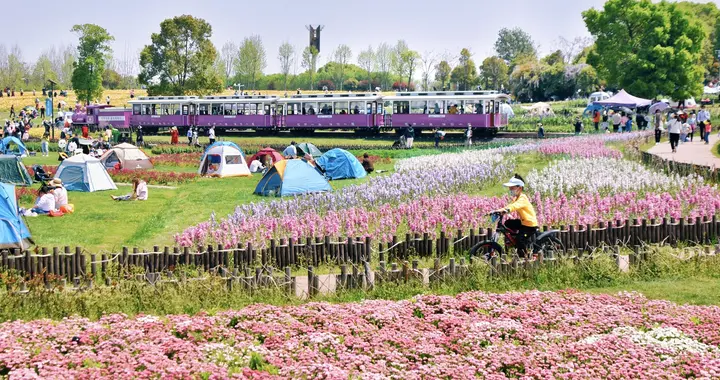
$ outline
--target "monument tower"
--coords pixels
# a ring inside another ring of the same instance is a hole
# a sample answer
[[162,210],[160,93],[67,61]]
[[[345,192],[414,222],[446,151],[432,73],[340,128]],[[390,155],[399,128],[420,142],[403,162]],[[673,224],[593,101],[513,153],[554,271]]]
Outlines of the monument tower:
[[313,28],[312,25],[307,25],[307,28],[309,32],[309,46],[311,47],[315,47],[318,53],[320,52],[320,33],[323,28],[325,28],[321,25],[316,26],[318,27]]

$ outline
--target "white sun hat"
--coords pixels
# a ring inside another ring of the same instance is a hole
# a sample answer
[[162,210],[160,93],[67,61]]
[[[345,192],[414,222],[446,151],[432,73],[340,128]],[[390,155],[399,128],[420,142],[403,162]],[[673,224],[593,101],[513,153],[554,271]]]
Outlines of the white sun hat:
[[513,177],[510,181],[504,184],[503,185],[503,186],[508,187],[512,187],[517,186],[525,188],[524,187],[524,183],[522,180]]

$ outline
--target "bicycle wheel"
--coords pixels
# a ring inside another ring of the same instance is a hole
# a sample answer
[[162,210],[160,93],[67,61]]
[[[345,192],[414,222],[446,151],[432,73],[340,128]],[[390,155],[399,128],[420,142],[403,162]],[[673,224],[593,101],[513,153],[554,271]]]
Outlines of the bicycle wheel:
[[544,259],[555,258],[557,257],[565,252],[565,248],[562,242],[555,236],[550,236],[539,243],[540,249],[539,254],[542,254]]
[[502,254],[503,250],[501,246],[497,243],[493,241],[484,241],[477,244],[470,249],[469,253],[470,257],[478,257],[488,261],[492,259],[492,257],[498,257]]

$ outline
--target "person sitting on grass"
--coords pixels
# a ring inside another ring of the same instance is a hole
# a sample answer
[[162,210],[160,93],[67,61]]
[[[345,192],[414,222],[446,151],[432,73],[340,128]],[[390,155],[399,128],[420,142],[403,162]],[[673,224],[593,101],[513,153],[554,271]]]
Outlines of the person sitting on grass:
[[139,200],[143,201],[148,199],[148,190],[146,182],[143,180],[137,178],[133,180],[133,193],[122,196],[111,196],[112,199],[118,201],[122,201]]
[[50,186],[52,186],[53,190],[53,194],[55,201],[55,207],[59,208],[68,204],[68,196],[67,191],[64,187],[61,179],[55,178],[50,182]]
[[363,167],[368,174],[372,173],[374,170],[374,166],[370,160],[369,158],[369,154],[368,153],[364,153],[362,163],[361,163]]
[[30,211],[39,215],[43,215],[48,214],[52,211],[56,209],[55,199],[52,188],[46,186],[42,186],[39,191],[39,196],[34,206]]
[[264,172],[265,168],[265,167],[258,158],[255,158],[251,163],[249,168],[251,173],[260,173]]

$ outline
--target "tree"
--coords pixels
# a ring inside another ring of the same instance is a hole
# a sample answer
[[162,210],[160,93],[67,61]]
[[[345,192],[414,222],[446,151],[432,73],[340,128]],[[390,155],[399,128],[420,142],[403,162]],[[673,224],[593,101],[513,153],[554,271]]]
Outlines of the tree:
[[343,86],[345,70],[345,67],[349,62],[352,57],[352,52],[350,47],[344,44],[340,44],[334,53],[334,59],[337,64],[336,79],[335,83],[339,83],[341,92],[343,90]]
[[485,58],[480,67],[480,77],[485,89],[499,90],[507,85],[509,68],[508,67],[504,60],[496,56]]
[[637,96],[652,98],[662,94],[681,100],[701,94],[704,69],[701,62],[701,48],[705,35],[701,27],[696,23],[691,21],[685,13],[678,9],[676,4],[664,2],[655,4],[648,0],[609,0],[602,11],[591,9],[582,13],[589,32],[596,38],[597,53],[593,59],[601,64],[608,74],[609,80]]
[[[74,68],[74,63],[76,59],[77,51],[74,47],[69,45],[65,46],[61,46],[58,48],[53,47],[49,52],[49,56],[53,66],[53,70],[57,73],[58,78],[57,83],[62,88],[70,88],[72,85],[71,81]],[[47,83],[42,85],[47,87]]]
[[412,78],[415,71],[420,60],[420,56],[418,52],[411,50],[407,50],[402,53],[401,58],[403,62],[403,66],[408,79],[407,84],[409,89],[412,85]]
[[44,52],[46,53],[41,54],[36,63],[33,69],[32,76],[32,83],[40,88],[46,86],[49,80],[58,81],[57,73],[54,71],[52,63],[49,57],[49,52]]
[[308,46],[303,50],[302,59],[302,67],[304,67],[309,77],[309,89],[312,89],[314,85],[314,77],[317,70],[317,63],[319,55],[319,51],[313,46]]
[[376,64],[376,57],[374,52],[372,46],[368,46],[367,50],[361,51],[358,55],[357,60],[360,67],[367,72],[368,91],[372,91],[372,71],[375,70]]
[[13,45],[7,59],[7,72],[6,81],[7,85],[13,88],[17,88],[22,89],[28,79],[27,66],[23,60],[21,49],[19,45]]
[[403,40],[399,40],[394,48],[393,48],[391,56],[391,66],[394,73],[402,78],[407,71],[406,65],[406,61],[403,56],[409,49],[407,43]]
[[118,72],[113,69],[108,68],[104,71],[103,76],[102,82],[103,86],[109,89],[116,89],[120,87],[122,81],[122,77]]
[[423,73],[422,74],[423,90],[428,91],[430,87],[430,78],[434,70],[437,57],[433,52],[425,51],[420,59],[422,66]]
[[389,45],[385,43],[381,43],[378,47],[375,54],[376,58],[377,67],[379,71],[380,76],[380,80],[382,89],[387,89],[389,85],[389,79],[392,62],[392,49]]
[[141,72],[139,76],[139,81],[148,86],[148,94],[153,95],[161,94],[174,95],[182,95],[191,94],[204,95],[219,91],[222,86],[220,79],[213,67],[218,53],[210,40],[212,33],[212,27],[204,20],[187,15],[184,15],[164,20],[160,26],[160,33],[152,33],[151,38],[152,44],[145,46],[141,53],[140,60]]
[[476,82],[477,72],[474,61],[471,59],[472,55],[468,49],[464,48],[460,52],[459,64],[453,72],[454,74],[457,69],[457,74],[453,77],[453,81],[459,82],[462,86],[461,88],[465,91],[471,90],[475,82]]
[[446,82],[450,79],[452,69],[450,65],[447,60],[443,60],[437,64],[435,68],[435,79],[440,82],[442,88],[444,91]]
[[512,62],[522,56],[530,55],[535,56],[537,55],[533,40],[528,33],[519,28],[510,29],[504,28],[499,31],[498,38],[494,45],[495,50],[498,56],[502,58],[507,62]]
[[702,28],[706,37],[703,42],[701,52],[701,63],[705,71],[705,80],[708,81],[718,77],[718,61],[716,51],[720,49],[720,11],[714,2],[700,3],[683,1],[677,3],[678,8],[688,14],[691,19],[697,21]]
[[280,62],[281,70],[283,77],[283,85],[284,91],[287,91],[287,86],[288,78],[291,68],[292,68],[295,55],[294,48],[290,43],[286,41],[279,48],[278,58]]
[[564,60],[566,64],[570,64],[574,62],[577,58],[577,57],[583,53],[585,49],[593,44],[592,38],[586,37],[577,37],[571,40],[569,40],[562,36],[558,37],[558,48],[562,53]]
[[238,47],[235,43],[231,41],[227,41],[222,47],[220,51],[220,55],[219,59],[221,64],[222,73],[224,84],[229,84],[228,81],[232,79],[234,75],[234,71],[237,58],[238,51]]
[[103,90],[102,79],[107,59],[112,51],[108,43],[115,39],[102,27],[92,24],[74,25],[71,31],[79,34],[79,40],[77,50],[77,61],[75,62],[72,77],[72,85],[77,94],[79,100],[85,100],[88,105],[94,99],[99,99],[102,95]]
[[260,35],[253,35],[244,39],[239,50],[236,66],[236,72],[241,81],[247,82],[250,88],[255,89],[257,79],[262,76],[263,72],[267,65],[265,50]]

